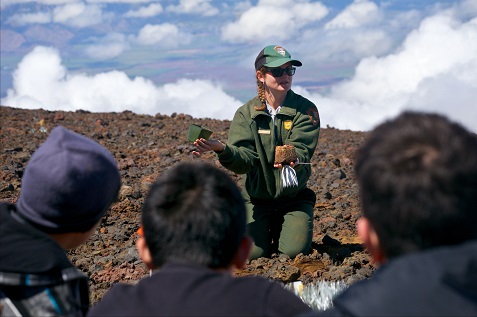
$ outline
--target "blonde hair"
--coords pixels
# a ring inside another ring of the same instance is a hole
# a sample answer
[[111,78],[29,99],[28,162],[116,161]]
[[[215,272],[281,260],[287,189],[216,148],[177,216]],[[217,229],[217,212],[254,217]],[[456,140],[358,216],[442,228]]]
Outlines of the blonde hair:
[[[266,101],[265,88],[265,84],[259,80],[258,76],[256,76],[257,84],[257,88],[258,96],[261,102],[261,105],[259,106],[254,106],[254,109],[258,111],[265,110],[266,108]],[[259,70],[264,76],[266,72],[266,69],[267,68],[263,67]]]

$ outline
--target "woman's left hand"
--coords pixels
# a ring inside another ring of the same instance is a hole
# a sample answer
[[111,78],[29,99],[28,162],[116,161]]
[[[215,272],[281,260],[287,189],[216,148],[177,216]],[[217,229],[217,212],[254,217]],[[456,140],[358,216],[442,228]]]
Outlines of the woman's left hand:
[[205,140],[207,139],[202,138],[201,139],[197,139],[193,144],[197,147],[197,151],[192,151],[193,155],[200,157],[202,154],[208,151],[222,152],[225,148],[225,144],[217,140],[213,139]]

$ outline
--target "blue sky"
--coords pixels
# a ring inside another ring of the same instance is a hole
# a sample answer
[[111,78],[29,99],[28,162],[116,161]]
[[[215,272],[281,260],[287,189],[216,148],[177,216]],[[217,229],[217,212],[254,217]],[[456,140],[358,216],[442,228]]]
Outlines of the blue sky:
[[236,109],[256,94],[253,62],[258,52],[266,45],[278,43],[303,63],[294,76],[293,89],[313,101],[319,108],[322,125],[343,129],[366,130],[406,109],[443,113],[477,132],[477,15],[477,0],[385,0],[381,1],[361,0],[270,0],[248,1],[168,0],[1,0],[1,104],[21,108],[75,111],[81,109],[97,112],[129,110],[146,114],[186,113],[196,117],[231,119]]

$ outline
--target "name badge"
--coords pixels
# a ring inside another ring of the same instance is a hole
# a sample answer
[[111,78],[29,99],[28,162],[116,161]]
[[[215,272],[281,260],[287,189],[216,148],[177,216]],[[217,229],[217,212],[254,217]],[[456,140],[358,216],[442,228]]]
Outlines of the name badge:
[[268,130],[259,129],[258,132],[260,134],[266,134],[270,135],[272,133],[270,132],[272,131]]

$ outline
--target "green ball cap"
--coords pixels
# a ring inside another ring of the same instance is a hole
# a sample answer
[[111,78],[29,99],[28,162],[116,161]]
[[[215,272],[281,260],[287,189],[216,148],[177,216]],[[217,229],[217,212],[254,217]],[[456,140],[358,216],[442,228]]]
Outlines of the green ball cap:
[[280,46],[276,45],[269,45],[264,48],[258,55],[255,61],[255,69],[258,70],[264,66],[269,67],[278,67],[286,63],[291,62],[293,66],[302,66],[302,63],[300,61],[292,59],[290,54],[287,50]]

